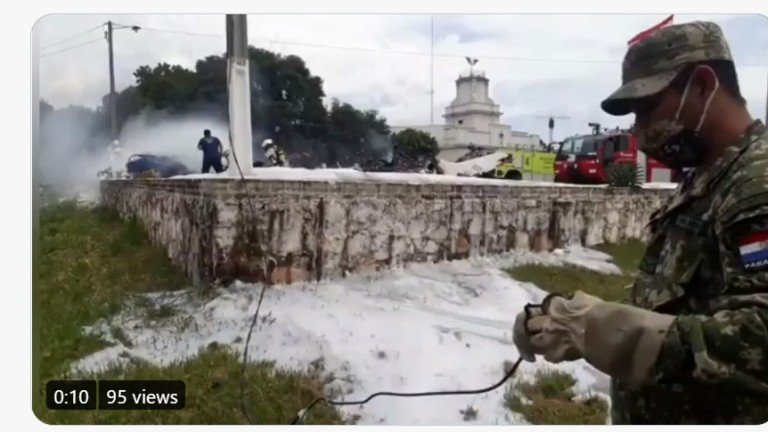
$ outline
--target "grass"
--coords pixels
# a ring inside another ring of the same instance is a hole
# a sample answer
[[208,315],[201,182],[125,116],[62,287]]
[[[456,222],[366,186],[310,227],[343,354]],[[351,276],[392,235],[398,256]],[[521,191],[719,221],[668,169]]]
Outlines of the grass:
[[536,425],[606,425],[608,418],[608,405],[606,401],[597,396],[591,395],[585,398],[576,398],[573,390],[576,380],[571,374],[554,370],[538,370],[532,381],[518,380],[509,386],[505,395],[505,406],[512,411],[520,414],[529,422]]
[[[532,424],[549,425],[565,425],[606,424],[608,417],[608,404],[601,398],[594,396],[576,400],[572,389],[577,382],[571,374],[554,370],[537,372],[532,381],[518,381],[509,387],[505,396],[505,404],[508,409],[521,415]],[[619,244],[604,244],[592,248],[611,255],[614,263],[623,273],[619,275],[610,275],[575,266],[558,267],[538,265],[524,265],[507,270],[508,274],[516,280],[533,283],[545,291],[567,294],[579,290],[608,301],[625,301],[627,292],[626,287],[632,283],[645,250],[645,246],[642,242],[633,241]]]
[[623,273],[619,275],[605,274],[575,266],[569,266],[557,267],[531,264],[520,266],[507,270],[508,274],[517,281],[529,282],[548,292],[556,292],[567,294],[580,290],[588,294],[610,301],[622,301],[626,299],[627,292],[625,288],[634,281],[635,273],[646,247],[640,242],[633,241],[625,243],[612,245],[601,245],[593,248],[613,256],[613,261]]
[[[98,379],[141,380],[184,380],[186,390],[185,409],[165,411],[140,410],[136,411],[53,411],[49,421],[58,424],[118,424],[167,425],[207,424],[214,425],[247,424],[240,407],[241,358],[225,346],[213,345],[191,360],[161,367],[152,366],[140,361],[135,361],[126,367],[112,369],[98,374]],[[276,367],[271,363],[262,362],[248,365],[246,372],[247,382],[245,397],[247,411],[254,422],[261,424],[289,424],[300,409],[304,408],[317,397],[322,395],[322,375],[318,370],[290,371]],[[343,424],[343,420],[339,413],[325,405],[317,405],[306,420],[308,424]]]
[[592,248],[613,256],[613,262],[624,272],[631,274],[636,272],[645,251],[646,246],[642,241],[633,240],[616,244],[600,244]]
[[150,290],[170,290],[185,287],[187,282],[182,274],[172,266],[160,250],[147,245],[142,228],[136,220],[124,223],[115,215],[103,209],[85,209],[70,201],[43,208],[40,214],[39,258],[37,271],[36,310],[43,317],[40,328],[40,367],[43,380],[61,376],[67,370],[69,363],[104,347],[104,343],[94,337],[81,334],[81,327],[92,323],[100,318],[117,312],[126,294],[146,292]]
[[[129,297],[150,291],[168,291],[188,287],[188,282],[182,273],[172,265],[161,250],[150,245],[141,224],[137,220],[122,221],[115,213],[99,208],[84,208],[72,202],[64,202],[44,207],[40,213],[37,276],[34,295],[38,342],[35,354],[38,375],[33,410],[43,422],[55,424],[245,424],[245,419],[239,410],[240,365],[237,357],[225,348],[211,348],[182,363],[158,367],[135,361],[124,367],[117,366],[98,374],[93,378],[148,379],[181,379],[186,382],[187,408],[179,411],[49,411],[45,405],[45,381],[68,377],[70,363],[107,346],[105,342],[93,336],[83,335],[82,327],[119,312]],[[250,411],[257,422],[264,424],[286,423],[323,388],[318,370],[286,371],[266,362],[248,365],[247,383]],[[336,424],[344,421],[337,411],[317,406],[310,418],[311,423]],[[160,306],[146,309],[147,321],[174,316],[174,307]],[[118,327],[114,326],[109,330],[114,338],[130,347],[127,335]]]

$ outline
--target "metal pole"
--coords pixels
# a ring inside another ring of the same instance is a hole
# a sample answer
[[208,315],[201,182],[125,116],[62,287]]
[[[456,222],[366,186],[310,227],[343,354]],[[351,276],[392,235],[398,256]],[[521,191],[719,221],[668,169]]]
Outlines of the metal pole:
[[110,120],[112,137],[113,141],[118,139],[116,115],[116,103],[115,86],[114,69],[113,46],[113,23],[109,20],[107,23],[107,37],[108,41],[109,63],[110,94]]
[[765,120],[765,124],[768,124],[768,88],[767,86],[766,99],[766,111]]
[[227,59],[233,58],[234,54],[233,41],[234,35],[233,37],[234,26],[233,24],[234,20],[233,15],[229,14],[225,15],[225,20],[226,45],[226,49]]
[[470,61],[470,92],[469,99],[471,102],[474,98],[474,88],[473,69],[473,65]]
[[431,28],[430,51],[430,124],[434,126],[434,116],[433,112],[434,108],[434,58],[433,54],[434,48],[434,14],[430,14],[431,22]]
[[549,140],[548,144],[552,143],[553,141],[553,134],[555,122],[554,124],[554,119],[551,114],[550,117],[548,124],[549,132]]

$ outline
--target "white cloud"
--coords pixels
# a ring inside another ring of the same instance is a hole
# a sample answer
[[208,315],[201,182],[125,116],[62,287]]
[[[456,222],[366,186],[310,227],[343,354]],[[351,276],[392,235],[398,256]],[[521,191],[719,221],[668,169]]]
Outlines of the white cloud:
[[[533,116],[551,112],[572,117],[558,124],[557,135],[586,131],[588,121],[625,124],[626,119],[607,118],[599,109],[599,102],[619,84],[621,60],[629,37],[663,19],[665,15],[439,15],[435,15],[434,112],[436,122],[441,122],[442,109],[454,96],[454,79],[467,68],[463,55],[481,58],[477,68],[487,71],[493,96],[515,128],[546,135],[546,121]],[[429,15],[249,15],[249,38],[252,45],[304,58],[313,73],[322,77],[326,94],[352,102],[362,109],[378,109],[393,124],[424,124],[430,122],[430,56],[324,48],[300,44],[429,53],[430,21]],[[132,73],[138,66],[166,61],[192,67],[197,59],[225,51],[224,15],[189,15],[50,15],[39,22],[41,47],[109,20],[148,28],[137,33],[122,29],[115,33],[115,59],[117,88],[134,83]],[[97,105],[108,91],[107,44],[101,41],[40,59],[40,94],[56,106],[71,104]],[[764,116],[767,85],[768,20],[763,17],[732,15],[679,15],[676,22],[706,18],[722,24],[727,36],[735,35],[731,42],[739,69],[742,90],[755,116]],[[99,30],[43,51],[48,53],[99,37]],[[150,28],[223,35],[217,38],[154,31]],[[596,60],[604,63],[530,61],[525,59]],[[274,42],[293,42],[298,45]]]

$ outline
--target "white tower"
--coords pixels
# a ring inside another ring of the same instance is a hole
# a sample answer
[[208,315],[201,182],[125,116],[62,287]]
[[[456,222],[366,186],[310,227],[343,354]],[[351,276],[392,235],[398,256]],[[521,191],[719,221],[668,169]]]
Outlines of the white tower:
[[484,132],[489,132],[492,125],[499,124],[502,113],[499,106],[489,97],[489,80],[482,71],[472,71],[460,75],[456,82],[456,97],[445,110],[444,118],[447,126],[470,128]]

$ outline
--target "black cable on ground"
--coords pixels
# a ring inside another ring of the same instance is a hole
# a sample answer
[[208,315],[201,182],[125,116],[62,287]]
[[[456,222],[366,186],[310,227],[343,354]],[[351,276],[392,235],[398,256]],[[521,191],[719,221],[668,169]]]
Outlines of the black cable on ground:
[[[293,425],[302,423],[310,410],[319,403],[324,402],[333,406],[362,405],[379,396],[406,397],[421,397],[480,394],[492,391],[500,387],[514,375],[523,361],[521,356],[500,381],[488,387],[472,390],[436,391],[416,393],[381,392],[374,393],[361,401],[335,401],[321,397],[316,399],[305,408],[300,411],[291,423]],[[249,424],[253,424],[252,419],[248,411],[245,396],[246,374],[248,349],[252,334],[258,320],[258,316],[269,280],[265,261],[262,269],[264,278],[256,309],[252,318],[245,342],[242,361],[240,391],[240,409]],[[233,158],[240,177],[244,192],[247,192],[247,184],[234,148],[231,127],[228,127],[229,140]],[[251,213],[255,217],[256,213],[253,201],[246,197]],[[229,66],[227,72],[227,85],[231,78]]]
[[[500,387],[515,374],[524,358],[520,357],[500,381],[488,387],[472,390],[435,391],[416,393],[381,392],[373,393],[365,399],[358,401],[335,401],[321,397],[316,399],[305,408],[300,411],[291,423],[292,425],[303,423],[304,419],[311,409],[319,403],[324,402],[333,406],[362,405],[379,396],[406,397],[421,397],[480,394],[492,391]],[[252,318],[245,342],[242,361],[240,391],[240,409],[249,424],[254,424],[248,411],[245,395],[247,360],[248,349],[252,334],[258,320],[258,316],[269,280],[267,273],[266,262],[262,267],[264,279],[256,309]],[[246,181],[237,157],[232,140],[231,128],[229,128],[230,147],[232,150],[232,154],[244,191],[247,191]],[[252,214],[256,216],[256,212],[252,200],[246,197]],[[230,78],[228,68],[228,84]]]
[[[248,350],[253,331],[258,321],[259,313],[269,281],[267,273],[266,263],[262,267],[263,275],[263,280],[258,301],[249,328],[245,342],[243,353],[241,372],[240,395],[240,409],[249,424],[253,424],[252,418],[249,414],[245,398],[246,378],[246,373],[248,357]],[[229,132],[230,144],[234,161],[239,173],[241,182],[243,186],[243,190],[246,191],[246,181],[240,165],[233,147],[231,129]],[[253,217],[255,217],[256,213],[255,207],[251,199],[245,197],[248,203]]]
[[241,372],[240,399],[240,408],[248,423],[253,425],[253,423],[247,409],[245,401],[246,370],[247,364],[248,349],[253,330],[258,320],[258,315],[264,296],[266,288],[266,282],[263,283],[256,309],[252,318],[245,342]]
[[321,397],[316,399],[305,408],[300,411],[291,423],[293,425],[302,423],[311,409],[319,403],[324,402],[330,405],[337,406],[362,405],[379,396],[408,397],[422,397],[437,396],[460,395],[482,394],[492,391],[498,388],[513,376],[524,358],[520,357],[500,381],[488,387],[480,389],[474,390],[437,391],[414,393],[380,392],[375,393],[360,401],[334,401]]

